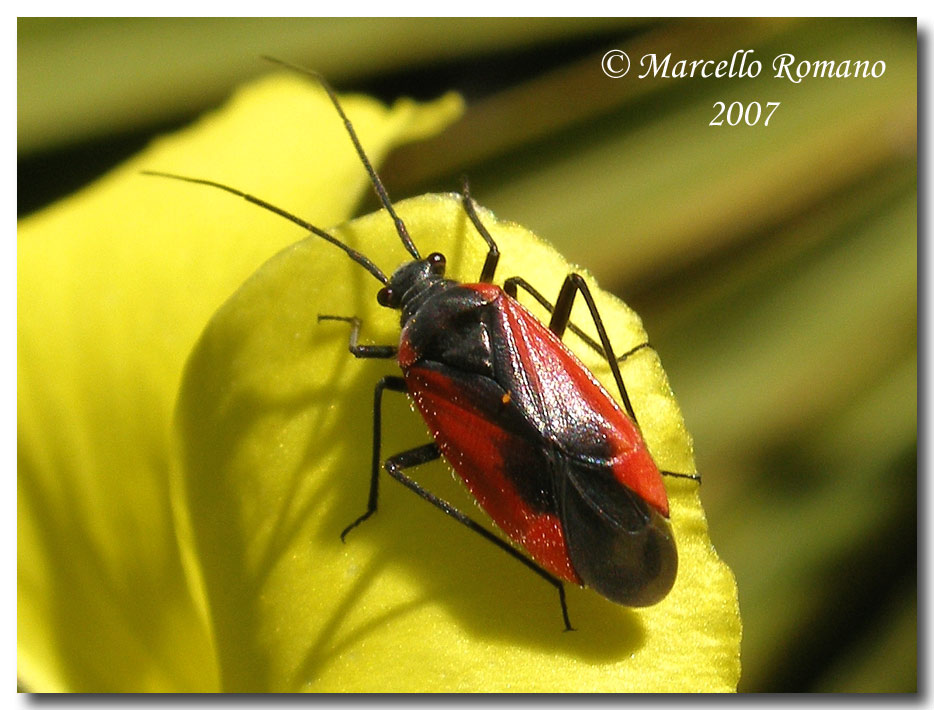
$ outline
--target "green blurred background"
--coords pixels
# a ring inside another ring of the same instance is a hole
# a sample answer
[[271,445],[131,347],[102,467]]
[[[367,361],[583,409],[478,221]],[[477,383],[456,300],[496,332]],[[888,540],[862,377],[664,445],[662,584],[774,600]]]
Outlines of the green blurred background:
[[[441,137],[395,151],[382,173],[393,196],[454,189],[465,172],[479,202],[547,239],[640,312],[693,432],[712,540],[737,577],[744,625],[742,691],[915,691],[917,682],[917,29],[915,20],[334,19],[310,20],[18,20],[18,209],[21,217],[74,190],[143,147],[154,135],[184,124],[223,100],[234,86],[272,69],[257,58],[266,53],[319,69],[341,90],[369,92],[387,101],[402,95],[428,99],[455,88],[469,101],[465,117]],[[649,52],[689,59],[728,59],[737,49],[754,49],[764,68],[757,79],[636,79],[638,58]],[[885,75],[876,79],[806,79],[797,84],[772,78],[771,60],[786,51],[801,59],[885,60]],[[768,126],[709,127],[717,102],[781,101]],[[628,76],[612,81],[599,70],[602,54],[613,48],[625,50],[635,63]]]

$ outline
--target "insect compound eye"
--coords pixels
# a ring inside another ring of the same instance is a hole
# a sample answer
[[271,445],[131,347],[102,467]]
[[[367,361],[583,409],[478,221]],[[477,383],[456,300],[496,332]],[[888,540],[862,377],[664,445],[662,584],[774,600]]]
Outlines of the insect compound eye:
[[377,293],[377,300],[378,304],[384,307],[392,307],[392,293],[389,287],[382,287]]
[[431,271],[434,275],[441,276],[444,274],[446,266],[446,259],[444,255],[435,251],[429,255],[426,260],[430,267]]

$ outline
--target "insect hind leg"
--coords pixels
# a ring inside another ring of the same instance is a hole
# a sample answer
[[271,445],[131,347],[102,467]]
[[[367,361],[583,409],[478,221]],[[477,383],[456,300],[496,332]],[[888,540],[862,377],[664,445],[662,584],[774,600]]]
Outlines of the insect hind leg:
[[424,488],[418,483],[403,473],[405,469],[420,465],[440,457],[440,451],[437,445],[433,443],[398,454],[387,459],[384,464],[386,471],[395,479],[424,500],[430,503],[455,520],[481,536],[501,549],[556,588],[558,595],[566,631],[573,630],[569,618],[563,582],[547,571],[521,552],[507,543],[465,514]]
[[[388,474],[425,500],[470,529],[502,549],[555,587],[558,592],[566,630],[573,630],[569,619],[563,583],[533,561],[445,501],[432,494],[402,472],[406,469],[411,468],[437,460],[441,455],[437,444],[432,443],[388,457],[382,465]],[[404,393],[408,391],[404,378],[388,374],[379,380],[374,389],[372,458],[370,487],[366,511],[343,530],[340,536],[343,543],[348,533],[369,518],[377,511],[379,491],[379,474],[381,466],[381,413],[383,392],[387,390]],[[331,317],[331,319],[348,321],[355,325],[355,319],[340,317]]]
[[685,473],[675,472],[664,470],[660,470],[660,474],[670,477],[689,479],[698,482],[696,483],[701,483],[702,479],[701,475],[698,473],[689,474]]
[[[600,315],[586,282],[579,274],[573,273],[567,276],[559,294],[557,302],[553,305],[526,281],[520,277],[512,277],[505,282],[504,289],[514,299],[520,286],[552,314],[548,327],[560,338],[568,328],[577,335],[590,347],[606,358],[612,372],[627,413],[638,426],[638,421],[620,372],[618,364],[641,350],[653,347],[647,341],[637,345],[618,356],[615,356]],[[583,296],[596,326],[600,339],[599,344],[570,322],[570,314],[577,292]],[[661,470],[661,474],[671,477],[686,478],[700,482],[702,477],[698,474],[689,474]]]

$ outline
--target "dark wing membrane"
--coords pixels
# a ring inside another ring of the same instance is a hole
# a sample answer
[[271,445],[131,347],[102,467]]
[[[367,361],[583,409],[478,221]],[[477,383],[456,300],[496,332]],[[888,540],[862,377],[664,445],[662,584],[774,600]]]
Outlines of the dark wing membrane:
[[559,457],[557,467],[562,487],[558,492],[560,517],[570,559],[575,570],[585,585],[592,587],[611,600],[630,606],[648,606],[661,600],[672,587],[677,573],[677,552],[670,525],[665,517],[626,487],[619,484],[612,470],[607,466],[588,465],[565,457]]

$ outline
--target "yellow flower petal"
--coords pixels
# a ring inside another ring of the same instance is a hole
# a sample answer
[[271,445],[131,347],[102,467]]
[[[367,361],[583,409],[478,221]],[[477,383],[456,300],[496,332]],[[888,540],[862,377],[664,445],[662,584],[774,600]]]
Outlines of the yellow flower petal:
[[[168,499],[170,421],[184,361],[211,314],[258,265],[286,244],[302,236],[301,230],[248,204],[192,186],[139,175],[141,169],[160,169],[224,181],[236,187],[274,197],[278,204],[324,226],[347,218],[367,183],[327,96],[310,82],[292,76],[270,78],[241,91],[226,108],[173,137],[165,139],[91,187],[18,225],[18,674],[25,687],[35,691],[210,690],[218,684],[215,653],[183,576]],[[367,98],[347,98],[345,104],[375,162],[393,145],[439,129],[459,113],[461,101],[453,94],[423,109],[402,101],[389,110]]]
[[[355,315],[363,318],[365,342],[388,344],[398,341],[398,314],[375,305],[377,282],[339,251],[314,237],[279,252],[239,289],[210,322],[187,367],[178,409],[179,465],[173,488],[191,567],[215,641],[225,691],[734,691],[738,680],[740,627],[734,578],[711,547],[695,481],[666,479],[681,565],[674,590],[657,606],[635,610],[615,605],[589,590],[569,589],[568,605],[576,631],[565,634],[555,590],[485,540],[459,526],[388,478],[382,482],[379,512],[340,542],[339,532],[365,510],[369,483],[373,385],[378,376],[399,371],[392,361],[356,360],[347,352],[348,328],[340,322],[316,322],[317,314]],[[655,352],[645,349],[622,366],[650,448],[662,468],[693,471],[691,443]],[[428,195],[396,204],[422,253],[444,252],[453,278],[476,281],[486,248],[469,225],[456,195]],[[520,273],[547,294],[554,295],[570,268],[556,252],[523,228],[482,215],[503,253],[499,277]],[[376,213],[351,222],[333,233],[389,271],[406,258],[386,213]],[[384,397],[384,454],[427,442],[426,426],[401,395]],[[610,295],[595,294],[612,339],[621,352],[647,339],[637,315]],[[441,462],[418,468],[414,475],[429,489],[480,520],[486,519]],[[610,369],[572,335],[568,342],[606,383]],[[574,319],[587,327],[583,306]]]

